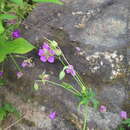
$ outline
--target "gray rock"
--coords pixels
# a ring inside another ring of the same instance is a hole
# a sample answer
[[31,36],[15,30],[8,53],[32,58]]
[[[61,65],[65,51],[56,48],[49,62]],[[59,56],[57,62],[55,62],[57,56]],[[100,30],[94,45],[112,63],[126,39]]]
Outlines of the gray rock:
[[[128,78],[127,71],[128,63],[127,59],[128,35],[128,16],[129,12],[128,8],[129,4],[129,0],[66,0],[64,6],[62,6],[51,4],[39,4],[28,17],[23,23],[21,27],[23,31],[23,36],[31,42],[38,47],[40,47],[44,41],[44,37],[55,40],[59,43],[59,45],[63,50],[65,54],[70,62],[70,64],[74,64],[75,69],[80,73],[85,82],[89,84],[93,88],[97,95],[97,97],[101,102],[101,104],[107,105],[109,111],[102,116],[99,112],[90,110],[93,108],[89,108],[89,122],[94,121],[96,125],[97,129],[104,130],[108,130],[115,129],[119,124],[121,120],[116,112],[118,113],[121,109],[128,110],[125,106],[127,106],[128,94],[127,83],[126,79]],[[53,64],[41,63],[38,58],[35,54],[29,54],[33,57],[34,55],[35,68],[25,69],[24,72],[24,77],[17,81],[14,75],[14,68],[9,61],[6,65],[6,69],[9,63],[12,69],[8,68],[6,76],[10,82],[10,85],[13,86],[13,91],[20,94],[23,99],[27,98],[29,95],[33,101],[37,101],[41,105],[46,105],[46,107],[50,109],[53,108],[59,111],[59,113],[63,114],[65,119],[71,121],[70,117],[73,117],[73,114],[77,115],[81,120],[83,116],[76,110],[78,100],[68,93],[64,89],[48,85],[41,85],[42,87],[38,92],[34,92],[32,88],[34,82],[43,71],[46,70],[46,72],[50,73],[52,80],[57,81],[58,73],[62,68],[58,61]],[[70,82],[75,85],[75,81],[74,83],[69,76],[64,80]],[[76,47],[80,47],[82,49],[80,51],[76,51]]]

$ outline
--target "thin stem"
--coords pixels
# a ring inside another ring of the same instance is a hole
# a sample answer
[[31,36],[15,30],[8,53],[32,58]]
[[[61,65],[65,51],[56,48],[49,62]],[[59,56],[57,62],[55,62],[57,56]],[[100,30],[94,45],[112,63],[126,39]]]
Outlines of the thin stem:
[[10,128],[15,125],[23,119],[25,115],[24,115],[19,119],[14,122],[14,123],[9,126],[5,128],[4,129],[4,130],[8,130]]
[[[84,85],[83,83],[78,76],[78,73],[76,71],[76,76],[73,76],[73,77],[79,85],[82,89]],[[64,59],[67,63],[69,66],[69,63],[65,57],[62,51],[62,55]],[[62,59],[60,57],[59,59],[63,65],[64,66],[66,66]],[[80,92],[79,91],[79,93],[80,93]]]
[[84,119],[83,130],[88,130],[86,129],[87,123],[87,106],[85,104],[85,108],[83,109],[85,109],[84,114]]
[[69,65],[69,63],[64,54],[63,53],[62,51],[62,55],[67,64]]
[[[80,95],[80,92],[76,91],[78,92],[74,92],[74,91],[64,87],[63,85],[59,84],[49,80],[44,80],[44,81],[54,85],[59,86],[65,89],[66,89],[72,93],[76,95]],[[42,81],[40,80],[35,80],[38,81]],[[74,87],[73,89],[75,90]]]
[[81,81],[79,77],[77,71],[76,73],[76,77],[78,81],[76,82],[79,82],[81,86],[79,87],[82,87],[80,88],[85,87],[84,83]]
[[17,63],[16,62],[16,61],[12,55],[10,53],[9,57],[10,56],[15,65],[19,72],[21,72],[21,70]]
[[63,66],[67,66],[65,64],[59,56],[59,59],[63,65]]
[[77,72],[77,75],[80,81],[81,81],[84,86],[86,86],[79,74]]
[[14,55],[14,57],[22,58],[26,58],[27,60],[27,57],[25,56],[18,55]]

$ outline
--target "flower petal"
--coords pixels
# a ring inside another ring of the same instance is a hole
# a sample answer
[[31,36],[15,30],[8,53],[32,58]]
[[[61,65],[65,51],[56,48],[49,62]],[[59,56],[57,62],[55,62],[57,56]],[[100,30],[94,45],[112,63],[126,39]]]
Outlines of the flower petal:
[[127,113],[125,111],[121,111],[120,114],[119,114],[122,119],[127,119]]
[[100,107],[100,112],[106,112],[107,109],[106,106],[102,105]]
[[53,63],[54,61],[54,56],[49,56],[48,58],[48,62]]
[[23,61],[21,65],[23,68],[27,66],[27,62],[25,62]]
[[76,74],[76,73],[73,69],[71,72],[72,77],[73,76],[77,75]]
[[41,56],[44,54],[44,50],[43,49],[39,49],[38,55]]
[[0,73],[0,76],[4,75],[3,74],[2,70]]
[[21,37],[20,31],[18,30],[16,30],[12,32],[12,36],[13,38],[17,38]]
[[54,51],[50,49],[49,52],[51,55],[55,55],[55,52]]
[[51,120],[54,120],[56,116],[56,112],[52,112],[52,114],[51,112],[49,116]]
[[41,56],[40,59],[42,62],[46,62],[47,60],[46,56]]
[[49,45],[47,43],[43,43],[45,44],[41,47],[48,50],[49,49],[50,49]]
[[68,69],[66,69],[66,73],[71,73],[71,71],[68,67]]

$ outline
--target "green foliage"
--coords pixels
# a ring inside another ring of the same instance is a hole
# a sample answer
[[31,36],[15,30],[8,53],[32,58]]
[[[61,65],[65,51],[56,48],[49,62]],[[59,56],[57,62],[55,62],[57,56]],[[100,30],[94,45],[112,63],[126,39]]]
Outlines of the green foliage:
[[12,2],[16,3],[18,5],[22,5],[23,4],[23,0],[9,0]]
[[20,54],[24,54],[30,51],[35,48],[35,47],[26,40],[23,38],[20,38],[16,39],[12,41],[7,43],[8,44],[8,48],[10,48],[11,52],[14,53]]
[[[29,43],[29,42],[22,38],[19,38],[15,40],[12,40],[11,33],[14,30],[19,27],[19,26],[21,22],[26,16],[31,9],[32,11],[33,5],[29,4],[28,1],[29,0],[0,0],[0,63],[4,61],[8,55],[13,53],[14,54],[25,54],[29,52],[33,49],[34,49],[34,46]],[[32,0],[35,2],[49,2],[58,4],[62,4],[62,2],[58,0]],[[18,22],[14,24],[16,25],[10,25],[8,26],[4,23],[6,19],[7,23],[10,20],[15,20]],[[12,14],[13,12],[13,16]]]
[[130,118],[127,119],[122,121],[122,124],[124,124],[128,126],[129,128],[130,126]]
[[79,107],[82,105],[89,105],[91,102],[93,106],[96,110],[99,105],[99,101],[94,97],[96,96],[94,92],[93,93],[92,89],[89,88],[81,92],[82,93],[80,97],[79,96],[80,100]]
[[6,119],[7,115],[10,113],[16,114],[14,115],[18,117],[19,117],[20,114],[19,113],[16,108],[12,105],[8,103],[4,104],[4,105],[0,107],[0,121]]
[[0,34],[2,34],[3,33],[5,29],[4,29],[2,21],[0,19]]
[[0,78],[0,87],[4,85],[5,85],[6,81],[4,79]]
[[17,39],[16,39],[12,41],[6,42],[8,41],[0,41],[0,53],[1,57],[0,58],[0,62],[3,62],[5,60],[6,56],[13,53],[16,54],[24,54],[32,50],[33,48],[34,50],[34,46],[32,45],[27,41],[23,38],[19,38]]
[[12,19],[16,19],[17,17],[18,16],[7,14],[0,14],[0,20],[3,20],[8,19],[8,20]]
[[46,2],[58,4],[62,5],[64,3],[59,0],[32,0],[35,2]]

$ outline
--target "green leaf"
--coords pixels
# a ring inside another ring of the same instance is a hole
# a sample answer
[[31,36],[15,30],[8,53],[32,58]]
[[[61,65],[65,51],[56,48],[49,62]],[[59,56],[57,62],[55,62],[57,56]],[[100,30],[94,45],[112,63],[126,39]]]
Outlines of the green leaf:
[[17,111],[15,107],[14,107],[10,104],[5,104],[3,107],[5,111],[10,112],[12,113]]
[[127,119],[123,121],[122,120],[122,124],[127,124],[129,128],[130,126],[130,118]]
[[0,86],[1,86],[5,85],[6,81],[2,79],[0,79]]
[[34,85],[34,89],[37,91],[39,88],[38,84],[36,82]]
[[1,20],[8,19],[15,19],[18,18],[14,15],[6,14],[0,14],[0,18]]
[[8,43],[8,47],[11,49],[11,53],[23,54],[27,53],[33,49],[36,48],[26,40],[23,38],[19,38],[17,39],[16,39]]
[[91,100],[92,104],[93,102],[93,106],[96,110],[97,109],[99,105],[99,101],[94,98],[92,99]]
[[0,41],[0,63],[4,61],[6,57],[7,53],[8,55],[10,51],[9,49],[7,45],[6,47],[6,43],[3,42],[5,41]]
[[65,72],[63,71],[61,71],[59,75],[59,79],[62,80],[65,76]]
[[23,4],[23,0],[9,0],[12,2],[16,3],[18,5],[22,5]]
[[6,116],[6,112],[1,106],[0,111],[0,121],[4,120]]
[[30,51],[35,48],[35,47],[23,38],[19,38],[17,39],[16,39],[12,41],[8,42],[2,41],[0,41],[0,63],[4,61],[7,55],[10,54],[14,53],[15,55],[15,53],[18,54],[24,54]]
[[63,5],[63,4],[64,3],[59,0],[33,0],[31,1],[38,2],[46,2],[58,4]]
[[2,21],[0,19],[0,34],[2,34],[3,33],[5,29],[4,29]]

